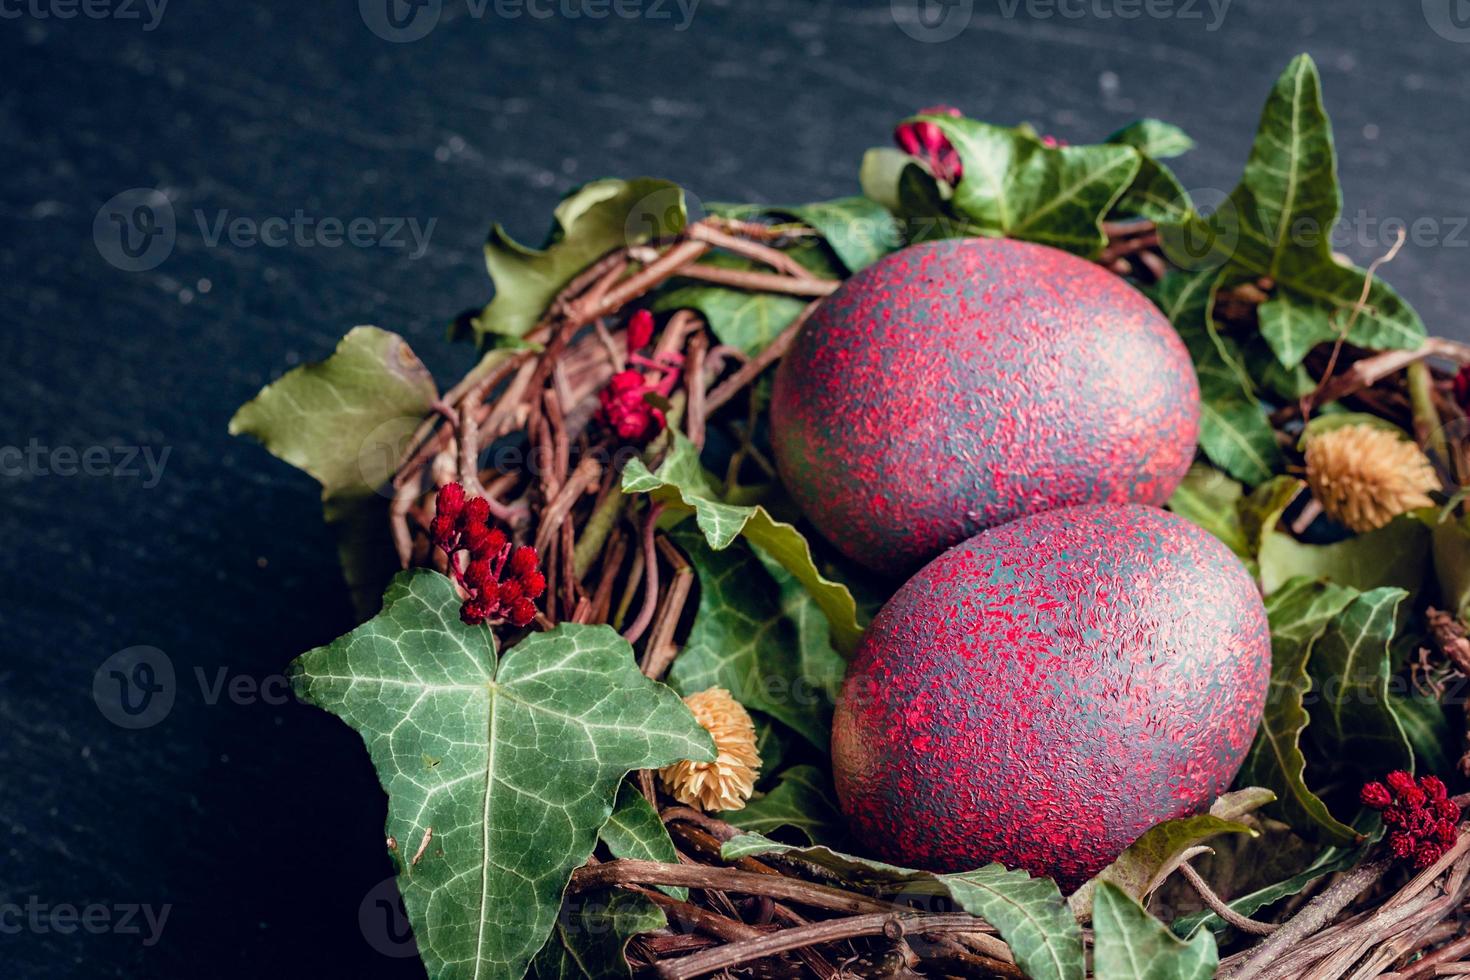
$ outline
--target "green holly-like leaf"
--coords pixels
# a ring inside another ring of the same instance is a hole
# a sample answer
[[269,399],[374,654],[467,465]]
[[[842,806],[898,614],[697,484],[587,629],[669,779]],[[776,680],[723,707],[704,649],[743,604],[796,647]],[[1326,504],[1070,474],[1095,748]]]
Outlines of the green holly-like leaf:
[[[361,734],[388,796],[387,833],[398,841],[399,888],[431,978],[519,978],[551,932],[570,873],[587,860],[610,813],[619,782],[629,770],[716,758],[711,739],[673,692],[640,674],[629,645],[609,627],[565,624],[547,633],[531,635],[497,659],[491,630],[461,624],[457,590],[447,577],[422,569],[402,573],[390,584],[379,616],[333,643],[301,656],[289,668],[293,688],[300,699],[336,714]],[[426,838],[430,841],[417,863],[410,859]],[[426,769],[424,756],[441,761]]]
[[1300,578],[1282,586],[1267,599],[1266,606],[1271,633],[1272,669],[1263,719],[1238,779],[1272,789],[1278,798],[1276,810],[1285,821],[1302,832],[1312,831],[1338,844],[1354,844],[1360,835],[1336,818],[1306,783],[1306,760],[1300,742],[1310,720],[1304,701],[1311,684],[1307,669],[1314,648],[1333,619],[1354,600],[1352,589]]
[[664,927],[668,920],[659,908],[643,896],[617,891],[580,896],[576,904],[565,907],[558,918],[551,938],[533,960],[529,975],[536,980],[606,980],[632,977],[625,955],[626,944],[636,935]]
[[1307,734],[1321,757],[1338,769],[1357,774],[1373,774],[1413,766],[1412,750],[1398,718],[1389,704],[1389,684],[1393,669],[1390,643],[1395,633],[1397,609],[1409,593],[1397,588],[1380,588],[1358,594],[1330,624],[1312,652],[1307,669],[1313,685],[1314,702],[1308,708],[1312,720]]
[[1170,272],[1153,292],[1155,301],[1180,334],[1194,362],[1201,393],[1200,448],[1209,459],[1232,476],[1252,486],[1268,480],[1285,462],[1264,408],[1259,404],[1244,374],[1239,348],[1215,330],[1210,315],[1214,284],[1213,273]]
[[670,538],[687,554],[698,575],[701,596],[688,640],[669,672],[669,683],[685,695],[715,686],[724,687],[744,706],[770,715],[825,751],[828,743],[832,704],[846,664],[831,646],[826,621],[807,592],[779,564],[761,562],[751,547],[738,542],[722,551],[713,550],[699,531],[687,524],[670,531]]
[[1187,859],[1209,849],[1203,846],[1206,841],[1225,834],[1257,835],[1249,825],[1239,822],[1240,818],[1275,800],[1275,794],[1268,789],[1251,787],[1226,794],[1215,801],[1209,812],[1166,821],[1153,827],[1132,844],[1110,865],[1069,897],[1069,906],[1080,916],[1086,915],[1092,907],[1096,890],[1103,882],[1112,884],[1134,899],[1143,902]]
[[499,224],[493,226],[484,248],[486,261],[496,294],[472,324],[476,337],[483,342],[491,335],[520,338],[532,329],[555,297],[576,275],[611,250],[682,232],[688,219],[683,190],[669,181],[650,178],[631,179],[600,179],[583,185],[564,197],[554,212],[554,224],[545,246],[538,250],[516,243]]
[[438,395],[433,378],[399,335],[364,325],[349,332],[326,361],[297,367],[269,385],[236,412],[229,424],[229,434],[253,436],[272,454],[312,475],[321,485],[324,514],[337,533],[342,568],[360,615],[371,615],[385,583],[399,566],[388,535],[388,497],[379,491],[392,476],[408,439]]
[[701,467],[698,450],[683,434],[673,432],[673,446],[657,473],[650,472],[640,460],[633,460],[625,467],[621,489],[626,493],[646,493],[675,512],[692,513],[711,547],[718,551],[727,548],[741,535],[790,573],[804,587],[830,624],[832,646],[845,655],[854,650],[863,630],[858,626],[855,600],[846,586],[824,578],[814,563],[809,543],[794,526],[775,520],[763,506],[744,506],[722,503],[714,479]]
[[1197,463],[1191,466],[1180,485],[1167,503],[1168,509],[1208,531],[1225,543],[1237,555],[1247,562],[1254,559],[1241,523],[1238,506],[1243,497],[1243,488],[1240,483],[1219,470],[1205,464]]
[[1132,146],[1148,156],[1158,159],[1170,158],[1182,155],[1195,147],[1195,142],[1178,126],[1152,118],[1145,118],[1123,127],[1106,138],[1105,143]]
[[1387,285],[1375,278],[1360,309],[1367,272],[1334,260],[1329,237],[1342,207],[1331,128],[1321,100],[1319,73],[1308,55],[1295,58],[1276,83],[1266,103],[1242,182],[1208,222],[1220,239],[1227,258],[1216,284],[1222,287],[1266,277],[1273,283],[1272,299],[1259,308],[1261,333],[1284,367],[1292,368],[1317,344],[1343,336],[1356,345],[1372,349],[1417,348],[1426,334],[1419,316]]
[[1036,241],[1089,257],[1096,255],[1107,242],[1100,223],[1134,179],[1142,156],[1132,146],[1104,145],[1050,148],[1025,132],[945,115],[917,117],[938,126],[954,147],[963,164],[963,175],[955,187],[948,205],[964,225],[948,234],[981,234]]
[[727,860],[766,854],[789,854],[832,870],[866,890],[909,898],[940,897],[949,899],[965,911],[991,923],[1010,946],[1019,967],[1033,980],[1082,980],[1084,970],[1081,930],[1053,882],[993,864],[965,873],[941,874],[902,868],[841,853],[825,847],[791,847],[748,832],[724,844],[721,855]]
[[[624,781],[619,790],[612,814],[601,829],[600,838],[614,857],[670,863],[678,863],[680,858],[661,818],[650,802],[635,788],[631,781]],[[659,889],[680,900],[687,898],[687,888],[668,886]]]
[[804,835],[809,842],[830,845],[845,837],[844,823],[838,811],[830,781],[816,766],[799,764],[785,771],[776,785],[768,792],[752,799],[744,809],[722,814],[722,818],[733,825],[747,831],[767,835],[780,828],[792,828]]
[[1433,562],[1442,597],[1444,607],[1463,621],[1470,621],[1470,513],[1459,517],[1455,512],[1458,502],[1446,506],[1442,512],[1430,518]]
[[855,273],[903,245],[900,231],[892,215],[879,203],[864,195],[802,205],[771,208],[774,213],[788,214],[816,230],[836,254],[849,273]]
[[1112,883],[1104,882],[1099,886],[1094,905],[1094,968],[1097,980],[1207,980],[1214,976],[1218,963],[1218,953],[1214,937],[1206,931],[1187,943],[1179,939],[1162,923],[1155,919],[1136,901]]
[[1306,544],[1283,532],[1275,531],[1264,536],[1259,553],[1261,583],[1268,593],[1295,576],[1322,578],[1363,591],[1385,586],[1400,587],[1413,596],[1421,589],[1430,571],[1431,534],[1421,521],[1411,515],[1403,515],[1381,528],[1326,545]]

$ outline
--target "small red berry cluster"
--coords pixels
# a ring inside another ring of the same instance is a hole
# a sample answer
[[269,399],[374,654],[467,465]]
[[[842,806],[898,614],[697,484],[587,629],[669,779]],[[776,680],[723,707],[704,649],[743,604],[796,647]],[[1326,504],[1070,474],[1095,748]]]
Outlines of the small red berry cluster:
[[[628,356],[624,370],[614,374],[609,383],[599,394],[598,418],[624,440],[635,442],[646,442],[661,432],[667,423],[664,412],[649,400],[648,395],[653,394],[662,399],[668,398],[678,378],[677,355],[665,355],[676,363],[662,363],[637,353],[652,341],[654,330],[654,317],[647,309],[633,313],[627,328],[627,344]],[[659,371],[657,382],[651,383],[642,371],[628,366],[632,364]]]
[[[937,124],[924,120],[900,124],[894,132],[895,142],[904,152],[921,160],[928,165],[935,177],[952,185],[957,184],[963,175],[963,165],[958,153]],[[959,109],[941,104],[920,110],[919,115],[946,115],[958,118],[963,115]]]
[[[528,546],[513,546],[503,531],[488,524],[490,509],[488,502],[480,497],[468,498],[460,483],[450,483],[439,489],[435,516],[429,529],[433,544],[445,552],[452,575],[467,596],[461,607],[461,620],[468,625],[509,623],[522,628],[534,619],[536,611],[533,601],[544,592],[546,584],[535,549]],[[460,552],[466,553],[468,561],[461,563]]]
[[1387,844],[1393,857],[1412,861],[1416,868],[1425,868],[1440,858],[1457,839],[1461,807],[1449,798],[1444,782],[1432,775],[1417,779],[1406,771],[1395,771],[1386,776],[1385,783],[1369,782],[1361,790],[1361,800],[1364,805],[1382,812],[1382,819],[1389,829]]

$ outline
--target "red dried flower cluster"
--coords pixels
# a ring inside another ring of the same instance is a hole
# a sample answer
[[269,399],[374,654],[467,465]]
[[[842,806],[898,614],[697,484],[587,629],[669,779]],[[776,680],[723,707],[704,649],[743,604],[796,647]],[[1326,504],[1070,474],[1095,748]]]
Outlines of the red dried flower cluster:
[[1453,392],[1456,400],[1465,412],[1470,413],[1470,364],[1466,364],[1460,369],[1453,382]]
[[[445,552],[452,575],[467,596],[461,607],[461,620],[468,625],[509,623],[522,628],[534,619],[536,611],[533,601],[544,592],[546,584],[535,549],[527,546],[513,546],[504,532],[489,525],[490,509],[487,501],[481,497],[468,498],[460,483],[448,483],[438,491],[435,516],[429,529],[433,544]],[[466,562],[460,559],[460,552],[466,553]]]
[[[675,363],[662,363],[636,353],[653,341],[654,319],[649,310],[637,310],[630,319],[627,329],[628,358],[624,370],[614,374],[609,383],[599,394],[599,420],[610,427],[621,439],[643,443],[660,433],[667,423],[662,410],[650,402],[650,394],[666,400],[678,378],[677,355],[668,355]],[[657,382],[651,382],[640,369],[630,368],[628,363],[658,371]]]
[[1389,831],[1386,844],[1394,857],[1412,861],[1415,867],[1424,868],[1434,863],[1450,848],[1457,838],[1461,807],[1449,798],[1445,784],[1434,775],[1417,779],[1406,771],[1395,771],[1386,776],[1385,783],[1369,782],[1363,787],[1360,797],[1364,805],[1380,811]]
[[[936,177],[952,185],[957,184],[963,175],[963,165],[957,152],[937,124],[922,120],[914,122],[899,124],[894,133],[895,142],[904,152],[925,162]],[[951,106],[941,105],[920,110],[920,115],[948,115],[954,117],[962,117],[960,110]]]

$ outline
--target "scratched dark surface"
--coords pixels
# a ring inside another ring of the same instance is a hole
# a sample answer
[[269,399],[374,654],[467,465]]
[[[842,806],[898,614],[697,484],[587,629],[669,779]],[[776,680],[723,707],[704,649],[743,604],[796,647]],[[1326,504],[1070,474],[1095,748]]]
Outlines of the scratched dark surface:
[[[1237,1],[1219,15],[1203,2],[1166,19],[1101,17],[1113,0],[1069,6],[979,3],[967,28],[943,44],[914,41],[885,4],[702,0],[689,23],[669,4],[666,19],[475,18],[466,0],[444,0],[440,24],[423,40],[391,44],[368,30],[355,0],[231,5],[175,0],[150,31],[151,16],[59,19],[67,0],[0,2],[0,318],[0,447],[104,447],[117,465],[130,445],[168,454],[161,476],[44,476],[37,465],[1,476],[0,717],[0,973],[7,977],[416,977],[417,961],[377,953],[373,888],[390,872],[381,848],[384,800],[356,735],[329,716],[300,706],[212,696],[215,683],[269,684],[294,654],[336,636],[351,623],[312,481],[224,432],[231,410],[292,364],[323,356],[350,325],[371,322],[403,333],[444,380],[463,368],[467,353],[441,341],[445,320],[488,295],[478,245],[493,218],[536,240],[560,191],[592,176],[654,174],[679,180],[704,199],[795,202],[852,193],[861,150],[887,141],[892,122],[914,108],[945,100],[996,122],[1024,120],[1072,141],[1093,140],[1141,114],[1174,120],[1205,144],[1178,166],[1189,187],[1229,189],[1240,169],[1264,92],[1292,54],[1305,48],[1319,60],[1338,135],[1349,215],[1364,211],[1351,253],[1361,261],[1386,249],[1383,219],[1431,219],[1438,230],[1410,245],[1387,272],[1437,332],[1468,339],[1470,178],[1466,166],[1470,49],[1445,0],[1394,3]],[[211,244],[197,221],[294,215],[434,220],[425,254],[406,248]],[[178,216],[176,245],[152,271],[126,272],[106,262],[93,237],[94,215],[115,193],[139,187],[163,189]],[[151,727],[130,731],[108,722],[92,699],[93,676],[109,655],[141,644],[162,650],[175,670],[173,711]],[[61,934],[48,916],[57,906],[92,907],[92,929]],[[170,911],[155,942],[131,904]]]

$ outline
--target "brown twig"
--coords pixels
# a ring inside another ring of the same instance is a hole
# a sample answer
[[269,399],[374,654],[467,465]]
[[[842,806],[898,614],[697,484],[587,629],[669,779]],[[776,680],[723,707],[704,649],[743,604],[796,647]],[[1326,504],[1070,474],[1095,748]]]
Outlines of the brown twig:
[[818,307],[818,302],[811,303],[758,354],[747,362],[709,393],[706,406],[708,412],[713,413],[756,379],[765,369],[786,354],[801,328]]

